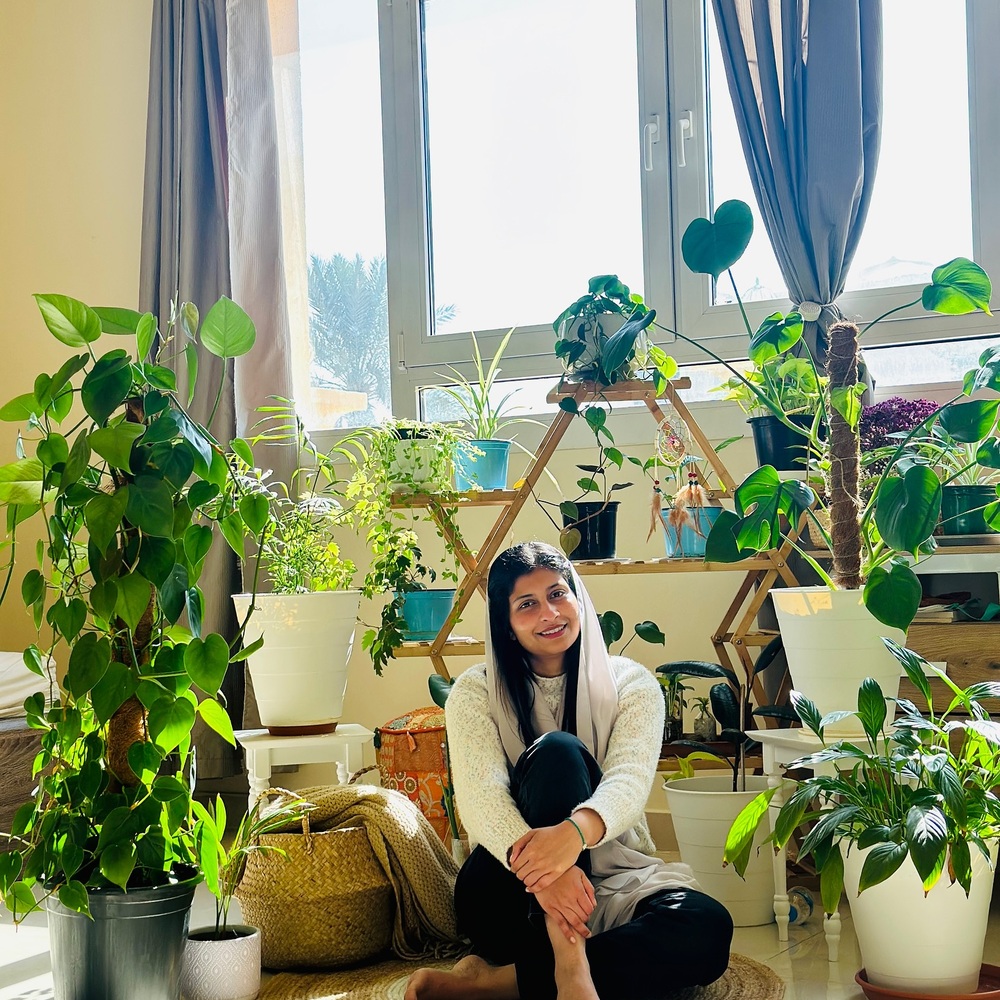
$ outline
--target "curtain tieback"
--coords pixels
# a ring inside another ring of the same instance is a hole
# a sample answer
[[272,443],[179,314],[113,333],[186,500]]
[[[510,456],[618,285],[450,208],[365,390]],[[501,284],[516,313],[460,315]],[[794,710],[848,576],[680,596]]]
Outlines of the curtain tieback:
[[819,303],[807,300],[797,304],[794,304],[795,308],[806,322],[816,322],[824,308],[830,308],[835,305],[835,301],[824,303]]

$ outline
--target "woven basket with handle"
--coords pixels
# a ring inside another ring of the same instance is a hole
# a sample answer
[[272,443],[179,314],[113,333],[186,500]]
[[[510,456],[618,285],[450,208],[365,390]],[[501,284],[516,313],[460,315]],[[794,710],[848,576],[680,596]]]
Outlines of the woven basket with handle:
[[[274,852],[251,853],[237,892],[245,922],[261,929],[262,966],[274,969],[309,967],[336,968],[369,959],[388,948],[392,936],[395,902],[392,887],[374,854],[365,828],[358,826],[319,831],[310,831],[309,816],[304,814],[302,833],[262,834],[259,843],[282,850],[287,857]],[[273,788],[265,795],[283,791]]]

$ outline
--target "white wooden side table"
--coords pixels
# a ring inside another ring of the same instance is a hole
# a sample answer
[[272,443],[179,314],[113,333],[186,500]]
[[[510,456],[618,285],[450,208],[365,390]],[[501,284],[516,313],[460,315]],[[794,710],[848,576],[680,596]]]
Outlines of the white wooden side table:
[[[823,744],[809,729],[778,729],[750,731],[746,735],[762,744],[763,768],[770,787],[778,787],[770,802],[769,819],[772,832],[777,814],[786,798],[783,788],[784,777],[782,766],[822,748]],[[773,905],[780,942],[787,942],[790,907],[787,891],[787,852],[783,847],[773,858],[775,892]],[[830,963],[838,961],[841,924],[839,912],[824,916],[824,931]],[[831,770],[830,767],[815,766],[814,771]]]
[[249,787],[248,803],[251,809],[261,794],[269,789],[272,770],[276,766],[296,764],[336,763],[338,783],[343,784],[364,765],[364,748],[373,742],[374,733],[359,724],[340,724],[334,733],[300,736],[273,736],[265,729],[236,731],[235,737],[246,753]]

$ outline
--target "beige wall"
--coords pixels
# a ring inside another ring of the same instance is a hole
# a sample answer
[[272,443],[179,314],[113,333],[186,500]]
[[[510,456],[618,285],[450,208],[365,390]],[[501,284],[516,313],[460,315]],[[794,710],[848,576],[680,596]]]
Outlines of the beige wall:
[[[62,292],[92,303],[136,307],[152,0],[4,0],[0,5],[0,352],[0,396],[5,400],[29,389],[39,371],[55,371],[67,351],[45,331],[31,297],[34,292]],[[33,628],[15,592],[0,610],[0,648],[21,648],[33,639]],[[0,461],[13,460],[14,425],[0,425]]]

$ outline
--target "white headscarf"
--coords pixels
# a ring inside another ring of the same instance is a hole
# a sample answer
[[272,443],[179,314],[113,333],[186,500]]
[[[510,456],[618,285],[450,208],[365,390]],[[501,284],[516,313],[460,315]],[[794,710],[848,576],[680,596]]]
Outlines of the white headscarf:
[[[618,714],[618,694],[596,609],[576,570],[571,567],[572,584],[579,606],[580,632],[580,659],[577,683],[576,710],[576,734],[602,767],[607,752],[608,742]],[[522,738],[515,713],[498,667],[491,632],[490,617],[487,613],[485,632],[486,675],[491,715],[496,722],[507,758],[512,767],[526,748]],[[555,718],[544,699],[535,690],[532,711],[532,728],[537,735],[561,730],[563,720]]]

